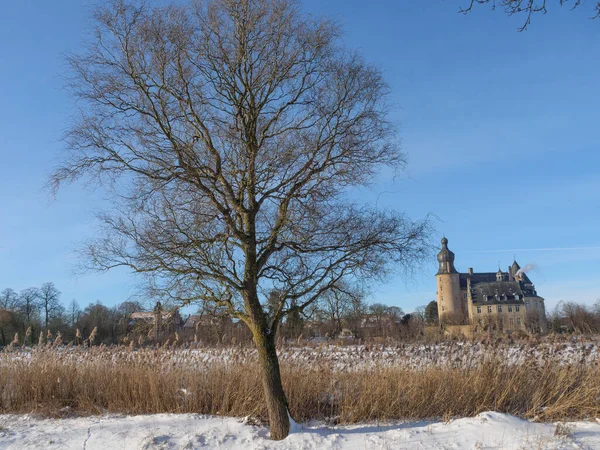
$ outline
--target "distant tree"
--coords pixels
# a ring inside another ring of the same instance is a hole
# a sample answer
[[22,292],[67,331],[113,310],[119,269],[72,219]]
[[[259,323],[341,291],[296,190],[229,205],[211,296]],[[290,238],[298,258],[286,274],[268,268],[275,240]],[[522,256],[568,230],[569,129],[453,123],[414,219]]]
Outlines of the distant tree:
[[418,320],[419,321],[425,323],[425,312],[426,306],[420,306],[416,308],[415,309],[412,314],[414,320]]
[[34,320],[38,318],[40,306],[41,294],[39,288],[28,288],[21,291],[19,295],[19,309],[23,317],[26,326],[29,326]]
[[121,303],[120,303],[117,309],[120,314],[126,317],[130,317],[132,313],[145,311],[144,306],[140,302],[136,301],[126,301]]
[[302,316],[301,310],[297,307],[295,300],[291,300],[290,305],[290,312],[287,316],[285,320],[285,324],[286,336],[293,339],[298,338],[302,333],[304,326],[304,319]]
[[349,286],[342,283],[340,283],[328,291],[320,298],[316,306],[318,318],[326,325],[325,329],[328,335],[333,338],[337,337],[342,330],[343,326],[343,319],[347,314],[351,307],[352,303],[353,292]]
[[381,318],[390,312],[389,311],[390,307],[389,306],[382,303],[374,303],[369,306],[369,310],[370,314],[379,318]]
[[[468,6],[461,8],[460,11],[466,14],[472,10],[475,5],[480,4],[491,4],[493,9],[500,7],[509,15],[524,15],[525,19],[523,25],[519,27],[519,31],[525,30],[531,22],[532,16],[537,13],[546,14],[549,1],[546,0],[469,0]],[[580,6],[582,2],[581,0],[556,0],[553,2],[559,6],[567,6],[574,9]],[[595,4],[592,18],[596,18],[600,16],[600,2],[592,2]]]
[[375,325],[375,329],[371,331],[374,335],[379,336],[387,336],[386,328],[388,328],[390,324],[389,320],[390,306],[380,303],[374,303],[369,306],[369,311],[370,317],[372,321]]
[[[394,127],[388,120],[389,90],[380,71],[340,45],[338,27],[330,20],[306,16],[297,0],[206,0],[187,5],[176,4],[160,7],[113,1],[96,11],[93,41],[82,54],[68,58],[74,74],[71,84],[82,110],[67,135],[68,154],[51,179],[55,186],[87,175],[112,184],[116,199],[114,214],[101,216],[107,234],[90,242],[88,266],[103,270],[126,265],[183,303],[205,301],[227,306],[229,314],[246,324],[254,336],[273,440],[285,438],[289,431],[289,413],[281,379],[275,339],[280,324],[293,308],[305,309],[341,279],[380,277],[389,268],[411,270],[429,251],[429,221],[414,222],[397,212],[351,202],[346,194],[349,188],[371,183],[376,173],[386,166],[393,171],[403,170],[405,159],[398,147]],[[265,296],[271,288],[281,292],[276,308],[266,309]]]
[[72,300],[69,305],[68,310],[69,325],[72,327],[75,327],[81,313],[81,309],[76,299],[72,299]]
[[15,312],[7,309],[0,308],[0,345],[8,345],[12,339],[15,333],[19,331],[20,327],[20,322]]
[[11,288],[7,288],[0,292],[0,309],[4,309],[9,311],[13,311],[17,308],[19,300],[18,294]]
[[424,319],[427,324],[437,324],[439,319],[438,314],[438,305],[436,300],[429,302],[425,308],[424,315]]
[[395,306],[389,306],[388,310],[388,314],[393,320],[400,319],[405,316],[404,312],[401,307]]
[[81,314],[77,325],[83,334],[84,338],[88,337],[94,328],[97,328],[96,343],[104,343],[109,344],[114,343],[118,343],[120,337],[117,332],[118,324],[117,326],[118,314],[116,308],[112,309],[105,306],[99,300],[85,307]]
[[44,316],[44,328],[48,330],[49,323],[52,318],[58,314],[61,313],[63,308],[60,302],[60,297],[61,293],[51,281],[43,284],[39,290],[40,305]]
[[353,334],[355,338],[361,338],[364,336],[363,329],[363,325],[368,312],[368,306],[365,301],[364,293],[359,293],[359,295],[351,297],[351,301],[350,308],[345,317],[345,322]]

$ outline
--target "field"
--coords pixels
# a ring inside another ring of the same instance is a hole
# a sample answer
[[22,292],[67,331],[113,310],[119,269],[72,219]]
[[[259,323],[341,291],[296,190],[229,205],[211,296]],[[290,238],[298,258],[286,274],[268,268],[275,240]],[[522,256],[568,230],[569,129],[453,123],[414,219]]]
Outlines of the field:
[[[299,421],[317,420],[346,424],[383,420],[419,420],[435,418],[469,417],[485,411],[496,411],[542,421],[557,420],[575,420],[600,417],[599,343],[595,340],[575,338],[567,341],[544,340],[507,343],[502,341],[421,343],[412,344],[345,346],[328,345],[283,347],[279,350],[283,378],[293,417]],[[40,346],[6,349],[0,356],[0,413],[40,413],[51,416],[109,413],[194,413],[240,417],[251,416],[261,423],[267,415],[262,405],[262,390],[255,363],[255,349],[242,347],[210,348],[191,346],[136,347],[126,346],[84,348],[80,346]]]

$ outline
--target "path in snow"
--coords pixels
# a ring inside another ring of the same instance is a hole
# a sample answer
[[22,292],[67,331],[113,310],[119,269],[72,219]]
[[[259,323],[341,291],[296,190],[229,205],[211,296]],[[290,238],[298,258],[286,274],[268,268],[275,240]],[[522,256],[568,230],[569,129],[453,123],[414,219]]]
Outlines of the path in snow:
[[600,424],[596,422],[574,422],[565,425],[563,436],[555,436],[556,425],[532,423],[506,414],[487,412],[472,418],[463,418],[448,422],[413,422],[388,425],[364,425],[329,427],[323,425],[307,426],[298,425],[286,440],[279,442],[268,441],[267,429],[243,424],[236,418],[165,414],[138,416],[110,416],[62,419],[38,419],[30,415],[0,415],[0,449],[83,449],[87,450],[140,449],[306,449],[524,449],[600,449]]

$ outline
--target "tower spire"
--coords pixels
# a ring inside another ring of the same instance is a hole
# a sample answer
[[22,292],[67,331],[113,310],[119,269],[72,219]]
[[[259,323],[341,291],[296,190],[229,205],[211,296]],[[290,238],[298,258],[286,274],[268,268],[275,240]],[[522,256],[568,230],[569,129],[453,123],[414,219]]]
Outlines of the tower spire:
[[454,262],[455,256],[453,252],[448,249],[448,239],[444,236],[441,241],[442,247],[441,251],[438,253],[437,257],[439,264],[439,269],[437,274],[443,274],[458,273],[454,266]]

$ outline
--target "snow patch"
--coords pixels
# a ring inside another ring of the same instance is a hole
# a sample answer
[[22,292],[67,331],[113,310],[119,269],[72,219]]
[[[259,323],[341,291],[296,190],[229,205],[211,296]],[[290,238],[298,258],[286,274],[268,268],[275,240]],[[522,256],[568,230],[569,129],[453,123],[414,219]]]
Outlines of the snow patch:
[[55,419],[38,419],[30,415],[0,415],[0,448],[10,450],[26,448],[103,450],[115,448],[124,449],[200,449],[204,448],[235,449],[391,449],[435,448],[440,449],[521,449],[538,448],[551,449],[600,448],[600,425],[597,421],[568,423],[569,435],[555,435],[557,425],[534,423],[505,414],[493,412],[484,412],[473,418],[462,418],[444,422],[415,422],[342,426],[329,427],[323,424],[301,425],[291,421],[291,435],[282,442],[268,441],[268,431],[265,427],[243,424],[239,419],[189,414],[163,414],[139,416],[113,416]]

